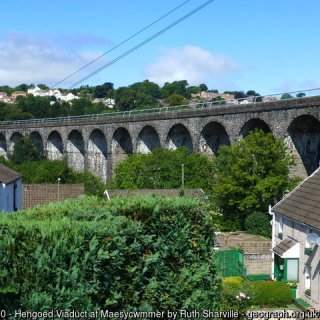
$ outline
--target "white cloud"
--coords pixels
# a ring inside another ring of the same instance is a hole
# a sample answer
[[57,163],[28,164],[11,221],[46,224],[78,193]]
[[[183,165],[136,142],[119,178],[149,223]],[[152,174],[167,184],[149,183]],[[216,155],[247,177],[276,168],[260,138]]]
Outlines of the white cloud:
[[204,82],[210,77],[214,77],[219,78],[231,72],[238,71],[241,67],[240,65],[234,62],[227,56],[220,54],[215,54],[211,52],[192,45],[188,45],[181,48],[176,48],[166,49],[163,55],[153,64],[148,66],[145,71],[145,77],[152,81],[162,85],[166,82],[171,82],[177,80],[188,80],[189,84],[194,85]]
[[[92,51],[84,48],[94,45],[99,45],[104,41],[101,39],[83,35],[72,37],[63,35],[60,37],[47,35],[33,36],[22,33],[10,33],[0,40],[0,85],[7,85],[14,86],[23,83],[36,83],[34,84],[43,83],[50,85],[61,80],[100,55],[101,52]],[[70,83],[76,82],[77,78],[71,78]],[[86,69],[86,75],[91,69]],[[68,39],[69,45],[65,45]]]

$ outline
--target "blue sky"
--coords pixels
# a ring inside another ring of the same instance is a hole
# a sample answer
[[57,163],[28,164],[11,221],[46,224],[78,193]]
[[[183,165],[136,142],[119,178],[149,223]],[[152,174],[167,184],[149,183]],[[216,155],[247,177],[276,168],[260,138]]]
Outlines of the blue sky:
[[[320,0],[271,0],[267,1],[255,0],[215,0],[205,8],[128,56],[86,81],[83,85],[97,85],[106,82],[113,82],[116,88],[147,79],[161,84],[177,80],[188,80],[190,85],[206,83],[210,89],[227,90],[245,90],[253,89],[262,94],[266,94],[320,87],[320,59],[319,22]],[[0,85],[7,84],[13,86],[22,83],[44,83],[50,86],[77,70],[180,4],[185,0],[163,0],[159,1],[141,0],[93,0],[17,1],[1,0],[0,5],[1,18],[0,29]],[[146,31],[66,81],[59,86],[67,88],[96,69],[117,57],[205,2],[205,0],[191,0],[181,8]]]

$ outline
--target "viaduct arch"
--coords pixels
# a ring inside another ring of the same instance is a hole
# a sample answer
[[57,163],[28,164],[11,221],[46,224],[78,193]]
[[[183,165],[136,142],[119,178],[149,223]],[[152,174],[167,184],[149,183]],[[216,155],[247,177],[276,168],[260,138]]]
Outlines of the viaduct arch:
[[247,105],[227,106],[217,106],[210,108],[185,110],[177,112],[160,113],[113,117],[102,119],[96,118],[74,121],[70,118],[66,121],[49,123],[44,122],[0,123],[0,156],[7,157],[12,151],[17,140],[23,135],[30,136],[39,148],[43,150],[49,159],[53,160],[67,158],[69,166],[78,171],[88,170],[105,180],[109,179],[117,163],[133,153],[148,153],[158,147],[173,149],[184,146],[194,152],[198,152],[210,156],[217,156],[221,145],[231,145],[248,134],[252,130],[257,128],[267,132],[271,132],[276,137],[284,140],[290,153],[294,156],[296,163],[292,174],[304,177],[318,168],[320,159],[320,97],[305,98]]

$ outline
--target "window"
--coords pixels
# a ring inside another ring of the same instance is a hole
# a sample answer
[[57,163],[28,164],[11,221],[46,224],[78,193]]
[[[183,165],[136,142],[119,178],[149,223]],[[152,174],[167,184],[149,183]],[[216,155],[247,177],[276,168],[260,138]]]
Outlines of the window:
[[286,259],[286,280],[289,281],[298,281],[299,279],[299,260],[297,259]]

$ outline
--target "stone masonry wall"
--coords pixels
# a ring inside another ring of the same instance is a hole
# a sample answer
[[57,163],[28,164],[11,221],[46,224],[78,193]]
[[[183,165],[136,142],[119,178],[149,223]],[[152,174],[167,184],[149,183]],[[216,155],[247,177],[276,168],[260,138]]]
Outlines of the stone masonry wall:
[[215,156],[220,145],[227,144],[234,144],[251,130],[258,129],[272,132],[275,137],[284,140],[288,150],[296,161],[296,167],[291,171],[292,175],[305,176],[312,173],[319,165],[320,155],[320,97],[305,98],[247,105],[229,105],[198,109],[191,108],[186,110],[174,112],[158,112],[154,114],[125,115],[109,118],[99,118],[95,117],[78,120],[71,118],[66,118],[52,122],[46,120],[32,123],[14,121],[10,123],[0,123],[0,155],[7,157],[13,149],[17,139],[23,135],[30,136],[43,150],[50,160],[67,158],[69,166],[79,171],[87,170],[107,181],[111,176],[117,163],[125,158],[127,154],[139,152],[144,153],[150,152],[156,147],[170,148],[174,149],[180,146],[185,146],[194,152],[198,152]]

